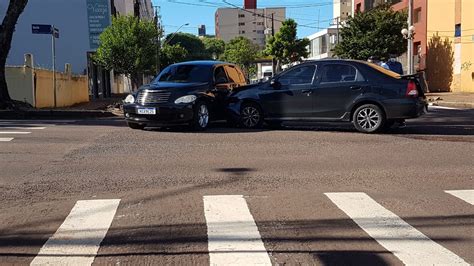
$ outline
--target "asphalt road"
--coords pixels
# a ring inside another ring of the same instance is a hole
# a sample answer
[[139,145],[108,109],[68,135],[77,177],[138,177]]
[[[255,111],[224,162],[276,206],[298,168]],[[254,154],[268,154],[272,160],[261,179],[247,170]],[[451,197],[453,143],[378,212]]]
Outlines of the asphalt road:
[[246,266],[252,263],[338,265],[398,265],[403,263],[434,264],[474,264],[474,110],[433,109],[430,113],[422,118],[408,122],[406,128],[393,130],[387,134],[371,135],[361,134],[347,126],[331,125],[288,126],[280,130],[245,130],[214,126],[206,132],[200,133],[170,129],[130,130],[121,119],[80,120],[76,121],[0,120],[0,168],[0,263],[36,264],[47,263],[106,264],[201,265],[239,263]]

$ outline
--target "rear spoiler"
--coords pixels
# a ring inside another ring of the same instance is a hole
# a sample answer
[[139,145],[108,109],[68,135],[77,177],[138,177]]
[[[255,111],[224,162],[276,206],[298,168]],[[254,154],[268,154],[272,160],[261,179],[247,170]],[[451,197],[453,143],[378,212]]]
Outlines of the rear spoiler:
[[414,80],[417,85],[424,95],[424,93],[428,92],[428,84],[427,84],[424,71],[423,71],[413,74],[405,75],[401,75],[400,78],[403,79],[410,80]]

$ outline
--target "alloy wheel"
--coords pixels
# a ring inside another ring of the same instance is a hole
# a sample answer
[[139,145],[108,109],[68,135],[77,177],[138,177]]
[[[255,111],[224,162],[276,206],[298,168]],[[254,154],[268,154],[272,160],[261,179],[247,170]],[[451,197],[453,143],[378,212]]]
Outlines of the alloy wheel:
[[204,104],[203,104],[199,107],[198,114],[198,122],[200,127],[203,128],[207,127],[207,126],[209,122],[209,112],[207,106]]
[[360,110],[357,115],[357,122],[360,127],[364,129],[369,131],[379,127],[381,120],[380,114],[375,109],[370,107],[366,107],[366,108]]
[[256,107],[252,106],[247,106],[243,108],[242,113],[242,122],[245,127],[250,128],[256,127],[259,123],[261,119],[261,115],[259,110]]

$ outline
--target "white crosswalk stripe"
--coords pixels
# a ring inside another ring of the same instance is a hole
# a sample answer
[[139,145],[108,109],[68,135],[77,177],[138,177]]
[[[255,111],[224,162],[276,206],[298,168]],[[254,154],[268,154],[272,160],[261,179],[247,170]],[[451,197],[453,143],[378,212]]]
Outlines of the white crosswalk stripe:
[[474,205],[474,190],[447,190],[445,192],[454,196],[472,205]]
[[4,130],[5,129],[23,130],[42,130],[46,128],[47,127],[23,127],[13,126],[9,126],[3,127],[5,126],[0,126],[0,129]]
[[109,200],[94,200],[78,201],[66,219],[53,236],[44,244],[39,253],[32,262],[31,265],[91,265],[99,249],[100,245],[108,230],[111,224],[121,199],[111,199]]
[[208,231],[208,247],[211,265],[272,265],[268,254],[262,242],[260,234],[243,196],[239,195],[225,195],[221,196],[204,196],[204,208]]
[[31,132],[21,131],[0,131],[0,134],[17,135],[15,134],[31,134]]
[[8,142],[13,140],[15,138],[0,138],[0,142]]
[[325,195],[343,211],[367,233],[386,249],[391,252],[402,261],[405,265],[470,265],[458,256],[435,242],[397,216],[393,213],[386,209],[364,193],[325,193]]

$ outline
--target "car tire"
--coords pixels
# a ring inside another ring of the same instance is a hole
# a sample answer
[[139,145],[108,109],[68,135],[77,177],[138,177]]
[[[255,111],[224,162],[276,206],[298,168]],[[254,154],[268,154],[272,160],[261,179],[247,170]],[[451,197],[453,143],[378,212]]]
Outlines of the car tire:
[[366,104],[357,108],[354,113],[352,118],[353,124],[358,131],[364,133],[373,133],[380,132],[384,127],[386,120],[384,112],[377,105],[371,104]]
[[190,125],[192,129],[198,131],[202,131],[206,130],[209,124],[210,118],[209,111],[209,107],[207,103],[203,101],[199,101],[194,105],[193,109],[194,109],[193,119]]
[[127,124],[129,127],[129,128],[137,130],[143,130],[146,126],[145,124],[141,124],[129,122],[127,122]]
[[263,113],[261,107],[254,103],[246,103],[242,105],[240,112],[240,126],[244,128],[251,129],[261,128],[263,124]]

